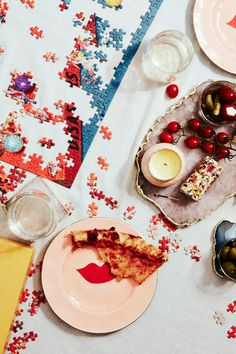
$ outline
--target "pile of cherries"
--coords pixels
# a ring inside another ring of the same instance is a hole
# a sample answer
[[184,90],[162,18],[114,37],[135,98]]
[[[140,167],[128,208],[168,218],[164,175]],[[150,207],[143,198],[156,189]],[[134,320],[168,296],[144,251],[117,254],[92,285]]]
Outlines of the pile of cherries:
[[[200,148],[205,153],[209,155],[215,155],[219,159],[226,158],[230,158],[231,156],[230,150],[235,150],[228,144],[230,141],[230,136],[227,132],[223,132],[216,133],[214,129],[207,125],[203,125],[198,118],[193,118],[188,121],[188,128],[196,134],[187,136],[184,131],[184,130],[177,121],[171,121],[167,126],[165,130],[160,133],[159,138],[161,142],[167,143],[171,143],[176,144],[183,135],[185,138],[185,144],[189,149],[193,149]],[[173,135],[175,133],[180,133],[176,140]]]

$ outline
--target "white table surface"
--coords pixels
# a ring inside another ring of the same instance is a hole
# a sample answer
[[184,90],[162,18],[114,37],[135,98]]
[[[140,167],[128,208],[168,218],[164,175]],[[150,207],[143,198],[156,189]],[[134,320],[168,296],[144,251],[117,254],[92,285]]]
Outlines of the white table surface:
[[[29,343],[24,353],[43,354],[141,354],[145,353],[150,354],[230,354],[235,352],[236,340],[227,338],[227,331],[232,325],[236,325],[236,314],[226,312],[227,304],[235,300],[235,283],[223,281],[215,275],[211,267],[212,249],[211,233],[214,227],[223,218],[236,222],[236,212],[235,199],[231,198],[212,215],[192,226],[176,231],[182,238],[181,249],[175,254],[170,254],[168,263],[158,271],[158,283],[155,295],[150,306],[139,319],[127,327],[114,333],[103,335],[87,334],[72,328],[59,319],[47,304],[42,304],[37,315],[32,317],[25,312],[21,317],[24,322],[25,331],[33,330],[39,335],[35,342]],[[142,199],[135,191],[135,171],[134,162],[136,151],[146,132],[156,118],[160,115],[173,103],[177,102],[179,98],[170,101],[164,97],[165,86],[160,86],[147,80],[141,72],[140,60],[143,42],[129,67],[102,124],[108,125],[113,134],[111,141],[103,140],[100,134],[97,134],[73,186],[70,190],[53,185],[64,198],[72,201],[76,207],[72,215],[59,226],[58,231],[73,222],[87,217],[88,204],[93,201],[89,196],[89,191],[86,185],[89,173],[95,172],[98,177],[98,185],[108,196],[112,196],[119,201],[119,209],[111,210],[101,202],[96,202],[99,206],[98,215],[123,219],[123,213],[128,205],[135,205],[136,213],[132,220],[126,221],[135,227],[148,240],[147,230],[151,216],[159,213],[155,207]],[[179,97],[183,96],[195,85],[209,79],[224,79],[235,80],[235,76],[228,74],[212,64],[200,49],[195,37],[192,24],[193,0],[164,0],[162,5],[145,37],[146,41],[162,30],[177,29],[188,34],[194,45],[194,57],[190,67],[177,79],[180,90]],[[201,251],[201,260],[197,263],[184,253],[184,247],[197,245]],[[37,257],[41,257],[51,239],[47,239],[35,242]],[[96,163],[99,155],[106,156],[110,164],[109,171],[102,171]],[[216,310],[225,312],[226,322],[223,326],[217,325],[213,317]],[[26,287],[40,289],[39,275],[29,279]],[[1,226],[10,237],[3,219]]]

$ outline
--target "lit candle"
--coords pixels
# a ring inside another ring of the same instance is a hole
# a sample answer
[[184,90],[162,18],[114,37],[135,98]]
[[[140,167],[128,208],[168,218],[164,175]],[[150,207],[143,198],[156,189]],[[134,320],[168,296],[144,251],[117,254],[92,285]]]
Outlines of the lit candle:
[[148,149],[143,156],[141,163],[141,167],[144,177],[151,183],[157,186],[164,187],[175,183],[179,180],[183,173],[184,167],[184,157],[180,149],[175,146],[171,144],[161,143],[162,144],[157,144]]

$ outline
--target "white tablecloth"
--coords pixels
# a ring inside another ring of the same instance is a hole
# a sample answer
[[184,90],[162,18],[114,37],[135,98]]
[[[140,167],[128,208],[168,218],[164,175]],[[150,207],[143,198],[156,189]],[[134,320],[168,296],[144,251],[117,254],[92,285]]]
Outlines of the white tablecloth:
[[[25,353],[64,354],[141,354],[145,353],[150,354],[230,354],[235,352],[235,340],[227,338],[227,332],[231,326],[236,325],[236,313],[226,312],[227,305],[235,300],[235,283],[223,281],[215,275],[212,269],[212,232],[215,225],[224,218],[236,222],[236,214],[235,199],[231,198],[211,216],[192,226],[176,231],[182,238],[179,252],[169,254],[169,262],[158,271],[158,284],[152,303],[139,319],[127,327],[114,333],[103,335],[86,334],[70,327],[58,318],[47,303],[41,305],[36,316],[31,316],[25,311],[18,319],[24,321],[24,331],[33,331],[39,335],[35,341],[28,344]],[[101,134],[97,134],[73,185],[70,190],[53,185],[64,199],[72,201],[75,206],[74,213],[58,226],[58,230],[80,219],[87,218],[88,205],[93,202],[99,207],[96,215],[124,219],[123,214],[128,206],[134,206],[136,212],[132,219],[125,220],[132,225],[150,242],[147,231],[151,217],[159,212],[155,207],[142,199],[135,190],[135,169],[134,162],[137,149],[147,130],[158,116],[162,114],[170,105],[179,99],[170,101],[164,97],[165,86],[160,86],[147,80],[142,73],[140,64],[143,42],[129,68],[117,92],[102,124],[109,127],[112,133],[112,140],[104,140]],[[164,0],[162,5],[145,37],[146,41],[162,30],[175,29],[185,32],[191,39],[194,45],[194,56],[191,66],[177,79],[180,90],[179,97],[183,96],[195,85],[209,79],[224,79],[235,80],[234,76],[224,72],[211,63],[201,50],[195,38],[192,22],[193,1]],[[97,188],[118,201],[119,207],[113,210],[106,206],[103,200],[98,201],[91,198],[87,184],[87,177],[93,172],[98,176]],[[195,262],[190,256],[185,254],[184,247],[197,245],[201,253],[200,262]],[[36,263],[41,258],[51,238],[35,242],[36,253]],[[30,289],[40,289],[40,277],[38,273],[28,280],[26,287]],[[110,166],[107,171],[101,169],[97,162],[98,156],[105,156]],[[226,319],[225,324],[221,325],[213,318],[215,311],[222,311]],[[164,228],[158,238],[169,234]],[[4,219],[1,228],[7,232]],[[158,243],[157,239],[151,242]]]

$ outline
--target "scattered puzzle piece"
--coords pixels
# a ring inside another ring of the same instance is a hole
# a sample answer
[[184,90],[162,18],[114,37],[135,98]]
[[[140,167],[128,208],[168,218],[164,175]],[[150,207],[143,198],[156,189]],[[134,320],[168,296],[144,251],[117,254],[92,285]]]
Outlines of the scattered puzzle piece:
[[89,188],[92,189],[97,186],[97,175],[96,177],[95,173],[92,172],[87,178],[87,186],[91,187]]
[[102,125],[100,129],[99,133],[103,135],[103,139],[111,140],[112,136],[112,132],[109,130],[108,126],[106,126]]
[[236,300],[232,302],[233,303],[228,304],[227,308],[227,312],[235,313],[236,311]]
[[29,342],[34,341],[37,339],[38,335],[32,331],[24,333],[22,336],[14,337],[13,336],[13,341],[7,346],[7,350],[13,354],[19,354],[19,352],[22,348],[23,350],[27,349],[27,345]]
[[101,156],[99,156],[97,160],[97,162],[101,168],[103,170],[107,171],[109,168],[110,166],[108,162],[107,164],[107,159],[105,157]]
[[43,59],[44,58],[46,62],[50,62],[54,63],[60,58],[55,54],[57,53],[47,52],[43,55]]
[[236,338],[236,326],[231,326],[231,327],[227,332],[228,336],[226,337],[234,339]]
[[15,333],[19,332],[18,331],[23,329],[23,321],[16,320],[13,325],[12,327],[12,331]]
[[9,8],[8,3],[2,0],[0,0],[0,23],[4,23],[6,22],[6,18],[7,12]]
[[200,261],[201,257],[201,255],[200,251],[196,245],[192,246],[194,247],[190,246],[184,248],[186,256],[187,255],[191,255],[191,258],[197,262]]
[[64,207],[68,215],[72,215],[72,211],[73,212],[75,208],[71,201],[67,203],[64,205]]
[[35,0],[20,0],[22,4],[24,4],[26,7],[27,8],[33,9],[35,5]]
[[169,238],[168,238],[164,236],[158,241],[159,245],[158,248],[163,252],[165,252],[169,253],[169,246],[170,242]]
[[47,149],[51,149],[52,146],[55,146],[55,144],[52,139],[45,138],[41,138],[39,141],[39,143],[40,143],[42,147],[46,147]]
[[41,304],[46,302],[46,299],[42,291],[40,289],[39,291],[33,290],[32,295],[32,300],[29,306],[28,312],[29,312],[31,316],[35,316],[33,315],[37,314],[39,308]]
[[124,213],[123,214],[123,219],[125,220],[129,219],[127,220],[132,220],[134,216],[136,213],[135,206],[128,206]]
[[116,199],[115,201],[113,197],[105,197],[105,204],[111,208],[109,209],[113,209],[111,210],[118,208],[118,202]]
[[215,311],[214,315],[213,316],[214,320],[215,318],[216,324],[223,325],[225,324],[226,320],[225,316],[224,316],[223,312],[219,311]]
[[28,298],[30,295],[30,293],[28,289],[24,289],[26,290],[23,290],[19,300],[19,302],[21,305],[24,301],[24,303],[27,302]]
[[30,29],[30,34],[37,39],[41,39],[45,36],[43,34],[43,30],[41,29],[37,26],[31,26]]
[[104,195],[103,191],[99,191],[96,189],[92,189],[94,190],[91,190],[89,194],[90,194],[90,195],[93,199],[97,198],[98,200],[105,199],[105,193]]
[[97,215],[98,207],[94,202],[88,205],[88,209],[87,213],[89,217],[90,218],[91,218]]

